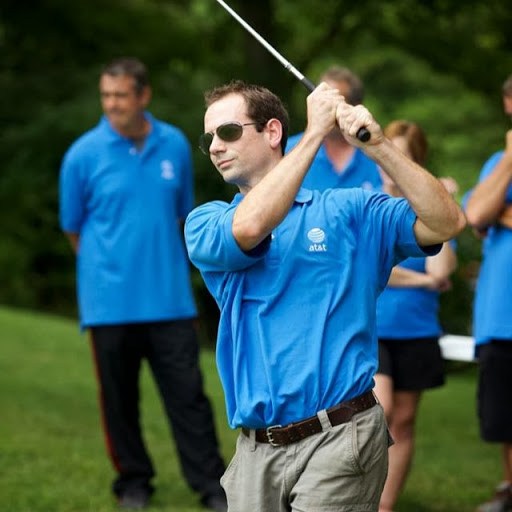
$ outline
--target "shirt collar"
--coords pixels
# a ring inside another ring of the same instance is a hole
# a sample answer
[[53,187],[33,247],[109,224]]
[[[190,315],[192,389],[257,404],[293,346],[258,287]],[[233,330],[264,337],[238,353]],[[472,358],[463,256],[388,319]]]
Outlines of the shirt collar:
[[[313,196],[312,190],[301,188],[296,196],[294,201],[297,203],[303,204],[311,201]],[[237,205],[242,201],[244,195],[240,193],[237,193],[232,200],[232,204]]]
[[[121,135],[113,128],[108,119],[106,115],[103,115],[100,120],[98,127],[103,131],[105,139],[111,142],[122,140],[129,140],[129,138]],[[146,143],[155,138],[159,136],[159,129],[154,117],[147,111],[143,113],[145,118],[150,124],[150,130],[148,134]]]

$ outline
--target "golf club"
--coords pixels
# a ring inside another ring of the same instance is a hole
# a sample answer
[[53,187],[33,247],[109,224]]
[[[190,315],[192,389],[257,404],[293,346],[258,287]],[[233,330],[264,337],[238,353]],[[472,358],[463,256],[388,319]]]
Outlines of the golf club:
[[[257,32],[246,22],[230,7],[222,0],[215,0],[255,38],[291,73],[311,92],[316,88],[315,84],[313,83],[299,71],[288,61],[273,47]],[[362,127],[357,131],[357,138],[362,142],[367,142],[371,136],[370,132],[366,128]]]

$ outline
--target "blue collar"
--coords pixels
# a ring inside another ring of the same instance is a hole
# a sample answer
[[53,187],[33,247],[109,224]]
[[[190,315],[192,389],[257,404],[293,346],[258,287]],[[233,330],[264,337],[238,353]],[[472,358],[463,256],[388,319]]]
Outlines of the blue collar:
[[[130,141],[130,139],[120,134],[113,128],[108,119],[106,115],[103,115],[100,120],[98,126],[103,133],[106,141],[109,142]],[[151,142],[158,139],[160,136],[160,129],[155,119],[149,112],[145,112],[144,115],[145,119],[150,123],[150,130],[148,134],[146,143],[146,147],[149,147],[150,143]]]
[[[294,201],[297,203],[303,204],[311,201],[313,196],[312,190],[301,188],[298,192],[296,196]],[[236,205],[240,203],[244,197],[244,195],[240,193],[237,193],[232,200],[232,204],[236,204]]]

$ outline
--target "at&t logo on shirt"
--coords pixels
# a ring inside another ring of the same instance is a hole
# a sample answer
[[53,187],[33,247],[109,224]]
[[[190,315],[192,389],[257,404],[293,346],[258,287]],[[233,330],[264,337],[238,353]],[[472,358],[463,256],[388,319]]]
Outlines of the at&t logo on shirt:
[[174,179],[175,175],[174,174],[173,165],[171,161],[169,160],[163,160],[160,165],[161,169],[161,176],[163,179],[170,180]]
[[324,243],[325,239],[325,233],[322,229],[318,228],[312,228],[307,234],[308,239],[313,242],[309,247],[309,252],[327,252],[327,245]]

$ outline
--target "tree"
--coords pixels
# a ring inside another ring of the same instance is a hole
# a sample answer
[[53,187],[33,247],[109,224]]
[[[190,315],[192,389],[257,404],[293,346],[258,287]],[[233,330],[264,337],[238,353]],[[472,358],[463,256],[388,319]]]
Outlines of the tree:
[[[147,62],[155,95],[151,108],[155,114],[183,128],[193,144],[196,167],[196,194],[198,204],[214,198],[230,199],[235,187],[224,184],[209,162],[196,148],[196,139],[202,131],[203,91],[234,78],[260,83],[279,93],[290,110],[292,132],[303,129],[307,91],[271,54],[213,0],[75,0],[44,0],[24,2],[4,0],[0,7],[0,47],[3,57],[0,70],[0,89],[3,99],[0,157],[0,302],[75,315],[74,282],[74,258],[57,224],[58,169],[64,151],[75,138],[97,122],[100,112],[96,85],[101,66],[115,56],[134,55]],[[511,11],[508,0],[493,0],[492,5],[470,0],[462,7],[454,0],[362,0],[356,3],[343,0],[262,0],[257,4],[240,0],[232,0],[228,3],[291,63],[315,82],[326,65],[338,61],[360,74],[367,86],[367,103],[382,125],[397,117],[418,121],[427,131],[432,149],[429,165],[440,174],[454,175],[465,192],[475,181],[480,166],[488,154],[502,145],[506,124],[500,107],[499,86],[512,67]],[[463,262],[457,295],[466,297],[461,308],[453,308],[457,332],[467,323],[471,295],[463,269],[478,258],[479,243],[469,237],[460,243]],[[196,272],[193,283],[203,312],[215,321],[215,307]]]

